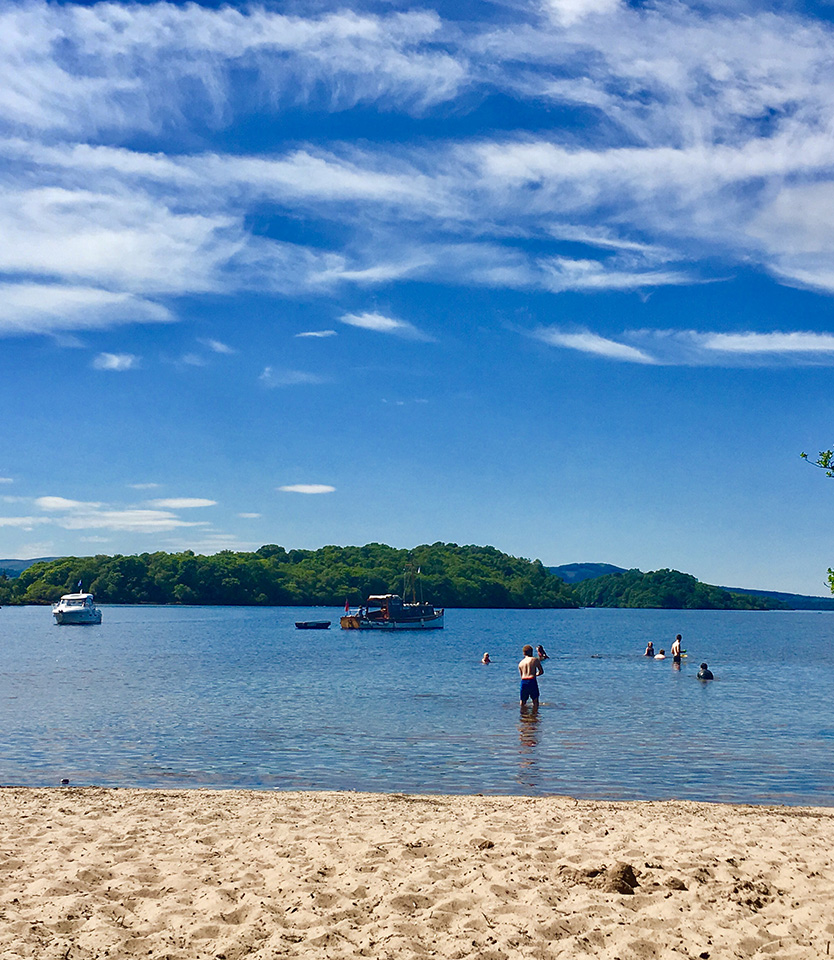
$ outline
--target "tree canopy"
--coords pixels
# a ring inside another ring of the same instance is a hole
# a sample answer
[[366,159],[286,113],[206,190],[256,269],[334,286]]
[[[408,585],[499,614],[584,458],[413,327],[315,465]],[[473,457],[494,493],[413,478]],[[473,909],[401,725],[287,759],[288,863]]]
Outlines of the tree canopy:
[[684,609],[706,609],[727,610],[731,609],[760,610],[781,608],[786,605],[770,598],[733,593],[718,587],[702,583],[692,576],[669,568],[647,573],[633,569],[622,573],[615,573],[592,579],[574,585],[573,590],[584,606],[605,607]]
[[526,608],[625,607],[681,609],[774,609],[788,606],[773,598],[737,593],[699,582],[694,576],[667,569],[646,573],[634,569],[601,576],[569,586],[537,561],[510,556],[492,547],[438,542],[403,551],[377,542],[359,546],[327,546],[317,550],[295,550],[268,543],[252,553],[225,551],[212,555],[158,552],[127,556],[68,557],[34,564],[13,579],[0,572],[0,603],[48,603],[77,588],[79,582],[102,603],[152,604],[324,606],[359,605],[371,594],[403,593],[405,569],[420,570],[418,593],[439,607]]
[[188,551],[175,554],[160,552],[129,556],[70,557],[30,566],[17,579],[0,582],[0,602],[41,603],[54,601],[60,594],[75,590],[78,581],[102,603],[119,603],[261,605],[340,605],[347,601],[356,606],[373,593],[402,593],[405,567],[420,568],[420,588],[426,599],[439,606],[507,608],[572,607],[579,606],[570,589],[538,561],[512,557],[491,547],[437,543],[403,551],[376,542],[360,547],[327,546],[317,550],[288,550],[272,543],[250,553],[224,551],[207,557]]

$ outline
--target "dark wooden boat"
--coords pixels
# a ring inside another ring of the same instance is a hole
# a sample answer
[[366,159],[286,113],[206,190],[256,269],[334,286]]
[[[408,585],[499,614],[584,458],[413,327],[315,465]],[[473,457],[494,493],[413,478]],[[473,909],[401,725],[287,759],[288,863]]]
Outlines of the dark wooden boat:
[[378,630],[389,630],[443,629],[445,610],[421,599],[417,599],[416,587],[420,569],[415,572],[412,564],[408,564],[404,576],[404,597],[411,593],[411,600],[407,601],[395,594],[389,594],[370,596],[365,604],[361,606],[357,612],[352,612],[346,604],[345,616],[340,618],[341,629]]
[[327,629],[331,626],[331,621],[296,621],[295,625],[297,629]]

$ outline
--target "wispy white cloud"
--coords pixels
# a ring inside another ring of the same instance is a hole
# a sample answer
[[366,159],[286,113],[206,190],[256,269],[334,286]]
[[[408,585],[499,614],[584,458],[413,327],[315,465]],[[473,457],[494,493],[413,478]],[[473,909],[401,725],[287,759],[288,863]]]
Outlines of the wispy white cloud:
[[205,339],[200,338],[199,342],[215,353],[225,355],[231,355],[237,353],[236,349],[218,340],[209,338]]
[[14,482],[13,478],[9,477],[0,477],[0,484],[11,484]]
[[25,530],[32,530],[36,525],[50,522],[45,518],[41,517],[23,516],[18,517],[0,517],[0,527],[6,527],[19,528]]
[[178,528],[203,526],[203,523],[183,521],[174,514],[166,511],[138,509],[113,509],[72,511],[54,521],[59,526],[67,530],[102,529],[125,532],[146,533],[156,533]]
[[151,506],[159,508],[176,510],[208,507],[217,505],[217,501],[209,499],[199,498],[165,498],[148,501]]
[[581,260],[559,257],[546,260],[540,260],[540,264],[548,278],[543,285],[555,292],[572,291],[626,290],[691,283],[693,278],[682,271],[655,270],[649,269],[647,264],[643,264],[643,269],[629,269],[620,263],[616,263],[585,259]]
[[43,496],[35,499],[35,505],[42,510],[51,511],[92,510],[102,507],[101,502],[84,502],[57,496]]
[[266,366],[259,377],[259,381],[266,387],[281,387],[301,385],[316,385],[326,383],[328,379],[320,375],[298,370],[286,369],[276,369],[271,366]]
[[17,550],[18,556],[24,558],[32,558],[56,555],[57,552],[53,541],[47,541],[31,541],[21,544]]
[[[115,542],[114,534],[147,534],[155,537],[154,544],[164,543],[158,536],[168,533],[188,535],[189,541],[179,541],[181,548],[200,549],[209,552],[224,549],[252,549],[252,544],[242,541],[236,535],[216,529],[210,522],[185,520],[179,515],[180,511],[218,506],[216,501],[204,498],[183,497],[177,498],[162,498],[140,504],[115,504],[98,501],[85,501],[59,496],[52,495],[33,498],[15,498],[28,505],[29,509],[25,516],[0,516],[0,527],[16,528],[22,530],[42,529],[52,527],[72,532],[80,543],[100,543]],[[259,514],[241,514],[241,517],[257,518]],[[141,488],[149,485],[137,484]]]
[[323,484],[295,484],[278,487],[278,491],[285,492],[296,493],[309,495],[324,494],[335,492],[335,487]]
[[360,314],[346,314],[339,318],[342,323],[362,329],[381,333],[390,334],[407,339],[433,342],[433,338],[421,331],[411,323],[374,312],[367,312]]
[[[98,4],[86,8],[32,3],[0,10],[0,35],[6,38],[0,68],[4,79],[0,107],[8,122],[24,129],[137,129],[149,131],[180,118],[186,104],[220,125],[228,112],[233,71],[245,71],[249,107],[262,102],[296,104],[314,101],[335,109],[394,98],[416,110],[453,96],[465,78],[465,65],[433,43],[442,24],[434,12],[394,13],[386,17],[343,11],[313,17],[289,16],[261,7],[244,10],[158,3],[137,6]],[[61,37],[62,58],[53,56],[54,37]]]
[[168,510],[134,507],[118,508],[96,501],[80,501],[58,496],[35,497],[34,505],[49,515],[37,522],[49,522],[67,530],[106,529],[113,531],[157,533],[182,527],[193,527],[206,526],[205,522],[191,522],[182,520],[174,513]]
[[569,27],[588,17],[603,15],[609,15],[615,12],[619,6],[620,0],[545,0],[543,7],[559,25]]
[[[402,279],[549,291],[637,290],[700,280],[736,263],[757,264],[783,282],[834,293],[831,131],[834,127],[834,31],[826,22],[786,12],[622,3],[615,0],[543,0],[536,4],[507,4],[498,24],[468,20],[464,29],[427,10],[385,14],[346,11],[288,15],[258,5],[245,10],[164,4],[72,6],[34,2],[0,8],[0,154],[8,165],[0,207],[0,269],[8,276],[0,297],[0,334],[59,332],[174,319],[176,298],[196,293],[233,294],[241,290],[330,295],[340,286],[392,283]],[[273,155],[141,153],[118,145],[119,138],[198,125],[202,134],[255,110],[280,112],[289,103],[339,111],[361,103],[415,114],[458,97],[477,98],[498,89],[523,102],[549,101],[582,111],[582,122],[544,135],[509,132],[481,138],[407,145],[303,144]],[[288,215],[338,222],[344,238],[324,249],[253,235],[249,217],[265,201]],[[384,328],[359,312],[369,329],[429,340],[411,325]],[[60,142],[64,134],[91,142]]]
[[703,345],[705,349],[728,353],[743,354],[834,354],[834,335],[825,333],[801,332],[783,333],[779,332],[765,333],[721,333],[703,334]]
[[259,513],[249,512],[242,512],[237,514],[238,518],[249,519],[257,519],[263,516]]
[[128,484],[127,486],[133,489],[138,490],[146,490],[155,489],[159,488],[160,484],[153,482],[148,482],[146,483],[136,483]]
[[834,365],[834,335],[814,332],[750,332],[728,333],[687,330],[625,330],[616,338],[604,337],[590,331],[570,332],[551,327],[533,331],[532,336],[548,345],[576,350],[608,359],[644,364],[675,366],[727,366],[800,365],[821,364]]
[[298,338],[326,338],[334,336],[337,336],[337,331],[330,329],[324,329],[326,330],[309,331],[301,332],[294,335]]
[[0,283],[0,336],[58,332],[68,330],[89,330],[130,323],[156,323],[172,321],[173,316],[167,307],[130,294],[87,287],[22,283]]
[[645,352],[632,346],[586,331],[574,332],[565,332],[551,328],[537,331],[533,334],[536,338],[547,344],[571,349],[612,360],[623,361],[646,364],[652,364],[658,362]]
[[181,358],[179,362],[184,365],[188,366],[203,367],[207,365],[207,362],[205,358],[197,354],[191,353],[186,353]]
[[91,365],[94,369],[120,372],[135,369],[139,364],[139,358],[131,354],[116,354],[104,352],[97,355],[93,360]]

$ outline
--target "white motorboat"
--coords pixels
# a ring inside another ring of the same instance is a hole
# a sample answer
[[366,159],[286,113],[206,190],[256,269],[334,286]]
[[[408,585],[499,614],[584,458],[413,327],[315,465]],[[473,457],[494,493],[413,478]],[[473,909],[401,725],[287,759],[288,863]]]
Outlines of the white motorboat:
[[58,603],[52,604],[52,612],[57,625],[77,625],[100,624],[102,620],[101,610],[95,606],[93,594],[88,593],[64,594]]

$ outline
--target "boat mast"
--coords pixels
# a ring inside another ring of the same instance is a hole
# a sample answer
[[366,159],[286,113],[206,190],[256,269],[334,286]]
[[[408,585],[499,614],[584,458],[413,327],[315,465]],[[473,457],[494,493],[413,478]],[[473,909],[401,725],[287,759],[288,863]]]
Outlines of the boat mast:
[[403,585],[403,600],[408,603],[409,587],[411,594],[411,602],[416,604],[416,591],[414,567],[413,562],[409,561],[406,565],[404,572]]

